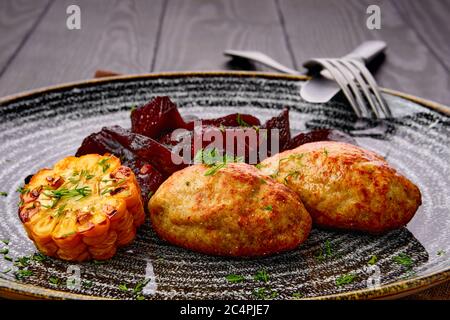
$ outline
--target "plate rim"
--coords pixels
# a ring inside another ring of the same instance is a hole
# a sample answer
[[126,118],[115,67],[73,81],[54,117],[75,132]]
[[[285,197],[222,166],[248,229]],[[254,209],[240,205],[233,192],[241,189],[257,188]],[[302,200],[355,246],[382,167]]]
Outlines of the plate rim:
[[[292,75],[266,72],[248,71],[186,71],[182,72],[169,72],[134,74],[113,76],[83,80],[42,87],[5,96],[0,98],[0,107],[14,101],[45,93],[78,87],[83,87],[113,82],[128,81],[143,79],[201,77],[231,77],[260,78],[299,81],[309,80],[309,76],[301,75]],[[378,288],[354,290],[346,292],[308,298],[317,300],[326,299],[390,299],[407,294],[423,290],[450,280],[450,266],[430,274],[387,284]],[[49,299],[90,299],[111,300],[104,297],[69,292],[41,287],[29,284],[20,283],[0,278],[0,297],[8,298]],[[442,104],[399,91],[386,88],[380,88],[383,92],[406,99],[438,112],[450,116],[450,108]]]

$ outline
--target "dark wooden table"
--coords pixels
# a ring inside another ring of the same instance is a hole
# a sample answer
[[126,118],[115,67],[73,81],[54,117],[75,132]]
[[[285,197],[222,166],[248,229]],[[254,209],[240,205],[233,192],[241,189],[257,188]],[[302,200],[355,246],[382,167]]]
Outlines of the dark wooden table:
[[[232,62],[221,53],[226,49],[249,49],[263,51],[288,66],[301,70],[303,61],[310,57],[341,56],[364,40],[381,39],[389,43],[386,58],[376,72],[376,77],[380,85],[450,105],[450,7],[450,0],[253,0],[136,0],[132,1],[88,0],[0,0],[0,96],[58,83],[91,78],[97,69],[108,69],[123,73],[140,73],[188,70],[227,70],[232,69],[265,70],[259,66]],[[67,7],[75,3],[81,8],[81,30],[70,30],[66,27]],[[381,10],[381,29],[369,30],[366,26],[367,6],[377,4]],[[449,295],[448,285],[443,285],[444,297]]]

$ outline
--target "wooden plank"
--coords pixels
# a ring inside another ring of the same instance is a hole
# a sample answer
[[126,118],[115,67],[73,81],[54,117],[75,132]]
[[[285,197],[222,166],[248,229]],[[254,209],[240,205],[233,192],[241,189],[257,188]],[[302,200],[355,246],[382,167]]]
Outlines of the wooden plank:
[[413,28],[424,43],[426,43],[430,51],[437,57],[440,62],[446,66],[448,72],[450,72],[450,25],[447,20],[450,16],[450,0],[416,1],[396,0],[391,2],[398,10],[403,19]]
[[[343,55],[363,41],[371,39],[381,39],[387,42],[388,49],[385,61],[376,74],[377,79],[380,85],[409,93],[443,103],[450,104],[449,76],[448,72],[433,55],[428,48],[417,35],[413,29],[408,26],[389,1],[379,0],[351,0],[341,1],[325,0],[321,1],[309,0],[300,1],[292,0],[279,0],[279,4],[284,20],[289,40],[292,46],[295,59],[298,65],[311,57],[333,57]],[[369,30],[366,26],[366,9],[371,4],[379,5],[381,10],[381,30]]]
[[[93,77],[95,70],[100,69],[109,69],[124,73],[140,73],[150,71],[154,50],[154,46],[162,8],[162,0],[148,1],[144,0],[126,1],[114,1],[64,0],[54,2],[34,32],[0,78],[0,96],[28,89],[64,82]],[[73,3],[79,4],[81,11],[81,30],[69,30],[66,26],[66,8]]]
[[249,1],[233,0],[217,0],[213,1],[197,0],[170,0],[168,5],[166,14],[164,18],[162,32],[155,64],[155,71],[184,70],[211,70],[240,68],[261,70],[265,68],[258,66],[239,64],[229,64],[230,59],[223,55],[224,49],[238,49],[263,51],[288,66],[292,67],[292,59],[287,49],[276,6],[272,0]]
[[25,0],[4,0],[0,2],[0,47],[0,76],[1,76],[8,64],[26,41],[27,36],[31,33],[49,4],[49,0],[39,0],[35,1]]

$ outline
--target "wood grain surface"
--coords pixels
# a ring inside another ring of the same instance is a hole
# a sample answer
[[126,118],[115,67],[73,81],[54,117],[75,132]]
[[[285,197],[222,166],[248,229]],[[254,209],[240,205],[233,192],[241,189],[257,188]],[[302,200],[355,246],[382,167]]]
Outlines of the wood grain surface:
[[[300,1],[292,0],[279,0],[278,2],[285,20],[286,31],[289,37],[295,59],[297,65],[301,66],[302,62],[312,57],[321,57],[340,56],[344,55],[363,41],[369,39],[380,39],[386,41],[388,46],[386,54],[386,59],[375,74],[380,85],[386,87],[428,98],[443,103],[450,103],[450,74],[442,64],[434,56],[428,47],[417,34],[402,18],[390,1],[366,0],[348,0],[344,1],[324,0],[319,1],[311,0]],[[370,4],[378,4],[381,10],[381,30],[369,30],[366,26],[367,15],[366,10]],[[311,14],[300,14],[305,11]]]
[[[312,57],[337,57],[347,53],[362,41],[370,39],[381,39],[387,42],[388,48],[385,58],[372,66],[380,85],[450,105],[450,25],[447,20],[450,15],[450,0],[269,0],[121,0],[0,0],[0,96],[58,83],[91,78],[98,68],[123,73],[140,73],[181,70],[269,70],[260,66],[242,61],[231,60],[223,55],[224,49],[242,49],[263,51],[284,64],[301,70],[303,62]],[[67,30],[66,25],[66,8],[70,3],[81,7],[81,30]],[[376,3],[381,9],[381,30],[369,30],[366,26],[367,6]],[[423,299],[450,298],[448,283],[409,297]]]
[[[105,0],[97,1],[84,0],[80,1],[63,0],[54,2],[0,78],[0,96],[33,88],[59,83],[89,78],[98,69],[113,69],[119,72],[134,73],[149,72],[152,62],[156,35],[161,16],[162,2],[158,0],[114,1]],[[77,3],[81,9],[81,30],[69,30],[66,26],[66,8],[73,3]]]
[[[292,60],[287,49],[282,29],[276,9],[276,4],[271,0],[248,1],[234,0],[218,0],[214,1],[194,0],[170,0],[167,5],[167,11],[164,19],[161,36],[157,52],[155,68],[151,71],[198,70],[221,70],[229,68],[229,59],[223,56],[223,50],[230,49],[259,50],[268,54],[288,66],[292,66]],[[251,69],[255,67],[249,65],[246,69]]]
[[34,1],[24,0],[1,0],[0,5],[0,78],[9,64],[15,57],[15,56],[21,49],[27,38],[32,32],[41,19],[41,17],[46,11],[50,4],[50,0],[38,0]]

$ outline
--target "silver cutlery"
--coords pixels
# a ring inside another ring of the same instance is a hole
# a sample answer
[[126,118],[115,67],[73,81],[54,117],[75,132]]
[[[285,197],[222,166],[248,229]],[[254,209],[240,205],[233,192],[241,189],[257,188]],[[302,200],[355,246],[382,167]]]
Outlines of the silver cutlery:
[[[390,110],[380,93],[375,80],[370,72],[366,67],[364,63],[368,63],[386,49],[386,43],[382,41],[366,41],[359,46],[350,53],[342,58],[334,59],[315,58],[305,62],[304,66],[312,71],[313,77],[302,86],[300,92],[303,99],[309,102],[316,103],[323,103],[328,101],[341,90],[342,90],[354,111],[358,117],[374,117],[379,118],[392,116]],[[243,58],[258,62],[279,71],[290,74],[298,75],[304,74],[285,66],[268,56],[260,52],[254,51],[249,51],[227,50],[224,55],[235,57]]]

